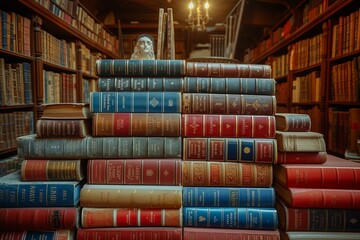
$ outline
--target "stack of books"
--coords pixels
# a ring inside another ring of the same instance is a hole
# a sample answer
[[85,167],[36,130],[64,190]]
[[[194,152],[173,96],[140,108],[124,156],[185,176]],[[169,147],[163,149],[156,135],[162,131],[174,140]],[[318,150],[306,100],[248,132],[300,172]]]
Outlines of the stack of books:
[[276,206],[279,216],[279,226],[282,239],[358,239],[360,226],[360,164],[327,154],[324,141],[322,135],[311,131],[310,117],[305,114],[284,113],[276,115],[277,132],[276,136],[279,148],[279,159],[278,164],[274,166],[274,184],[277,200]]
[[118,143],[113,145],[109,151],[116,153],[90,159],[88,163],[87,182],[81,191],[80,201],[81,208],[81,227],[77,233],[77,240],[102,239],[140,239],[178,240],[182,239],[182,210],[181,161],[181,97],[182,79],[185,69],[183,60],[141,60],[104,59],[96,61],[96,68],[99,76],[98,83],[99,91],[90,93],[90,109],[93,114],[93,138],[111,142],[114,138]]
[[271,186],[273,177],[272,164],[276,160],[277,148],[275,138],[275,123],[276,99],[274,95],[275,91],[275,80],[270,78],[271,68],[267,65],[255,65],[232,63],[200,62],[188,61],[184,83],[182,99],[182,125],[183,147],[182,179],[183,185],[183,206],[184,240],[197,239],[234,239],[239,237],[255,239],[256,238],[279,239],[279,233],[277,229],[277,213],[275,209],[275,192]]
[[[67,156],[58,157],[64,142],[72,140],[80,141],[89,134],[89,108],[87,104],[67,103],[69,104],[43,104],[43,115],[36,123],[36,134],[29,135],[18,138],[19,143],[18,154],[23,160],[21,164],[21,170],[0,178],[0,216],[0,227],[1,231],[0,236],[6,239],[20,239],[24,238],[31,239],[35,238],[58,239],[73,239],[78,226],[80,193],[83,183],[86,160],[71,158],[71,154]],[[25,148],[29,151],[21,151]],[[25,147],[24,142],[29,144]]]

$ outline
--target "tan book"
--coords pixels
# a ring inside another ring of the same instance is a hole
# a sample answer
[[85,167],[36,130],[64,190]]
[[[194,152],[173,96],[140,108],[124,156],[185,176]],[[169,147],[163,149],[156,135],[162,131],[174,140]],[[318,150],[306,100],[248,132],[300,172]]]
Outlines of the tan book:
[[91,114],[88,103],[54,103],[52,104],[44,104],[42,105],[43,109],[43,115],[42,115],[41,119],[87,119],[91,118]]
[[326,145],[323,136],[323,134],[315,132],[310,131],[306,132],[294,132],[276,131],[275,137],[277,141],[278,146],[278,150],[282,152],[326,152]]

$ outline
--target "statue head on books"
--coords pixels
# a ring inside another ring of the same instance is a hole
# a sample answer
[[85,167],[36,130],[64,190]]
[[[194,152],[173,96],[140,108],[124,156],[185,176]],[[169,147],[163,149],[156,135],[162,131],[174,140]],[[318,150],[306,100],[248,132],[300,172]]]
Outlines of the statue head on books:
[[152,60],[155,59],[155,56],[153,47],[153,43],[154,41],[152,36],[147,34],[142,34],[138,36],[137,43],[131,56],[131,59],[148,59]]

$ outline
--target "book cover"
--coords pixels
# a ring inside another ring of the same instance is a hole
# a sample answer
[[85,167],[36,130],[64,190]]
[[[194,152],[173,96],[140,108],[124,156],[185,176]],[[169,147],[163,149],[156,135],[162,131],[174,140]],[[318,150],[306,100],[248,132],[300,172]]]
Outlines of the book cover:
[[70,240],[74,239],[76,233],[72,230],[63,230],[43,231],[44,230],[38,231],[27,230],[21,231],[16,230],[14,231],[0,231],[0,239],[7,240],[23,240],[34,239],[59,240]]
[[271,78],[271,65],[255,64],[249,64],[227,63],[203,62],[186,62],[186,72],[187,76],[192,77],[227,77],[250,78]]
[[215,162],[195,161],[183,161],[182,166],[182,186],[207,186],[250,187],[268,187],[272,185],[273,175],[272,164],[250,163]]
[[38,119],[36,123],[36,131],[37,137],[44,137],[53,138],[60,137],[58,138],[75,137],[84,137],[90,135],[92,135],[91,130],[91,119],[84,120],[80,119]]
[[273,163],[276,164],[320,164],[324,163],[327,159],[327,152],[282,152],[278,151],[277,156],[277,161]]
[[271,240],[280,240],[280,235],[278,230],[257,230],[235,229],[213,228],[191,227],[184,227],[183,240],[210,240],[208,239],[215,240],[247,240],[251,239],[256,240],[256,239]]
[[203,93],[234,94],[239,94],[262,95],[275,95],[275,87],[276,83],[273,78],[249,78],[211,77],[184,77],[184,83],[183,92],[194,93]]
[[90,228],[86,229],[82,228],[78,229],[76,239],[79,240],[99,240],[99,239],[103,240],[124,239],[142,239],[146,240],[150,239],[163,240],[182,240],[182,227],[129,227],[123,228],[115,227],[117,228]]
[[315,132],[310,131],[306,132],[292,132],[276,131],[275,137],[277,141],[278,150],[282,152],[326,152],[326,146],[323,134]]
[[275,116],[247,115],[226,115],[204,114],[182,114],[181,128],[182,132],[182,137],[216,137],[239,138],[275,138]]
[[109,227],[182,227],[182,208],[175,209],[171,209],[133,208],[90,208],[84,207],[81,211],[81,227],[84,228]]
[[87,171],[87,183],[92,184],[108,184],[149,185],[181,185],[181,158],[174,158],[172,159],[98,159],[88,160]]
[[19,180],[21,179],[20,170],[0,178],[0,205],[3,207],[69,207],[76,206],[80,200],[80,190],[83,184],[82,182],[72,181],[40,181],[26,182]]
[[22,207],[18,208],[0,208],[0,230],[14,231],[33,230],[75,230],[78,226],[78,217],[79,213],[78,209],[74,207],[72,208],[62,207],[64,208],[53,207],[49,208],[43,207],[30,207],[28,208]]
[[181,113],[181,92],[90,92],[90,111],[94,113],[98,112],[102,113],[133,112],[144,113],[148,112],[155,113]]
[[276,112],[276,97],[268,95],[256,95],[234,94],[226,94],[204,93],[182,93],[182,113],[201,114],[221,114],[248,115],[274,115]]
[[81,190],[80,203],[82,207],[107,208],[181,208],[182,204],[182,186],[162,186],[154,185],[156,186],[146,185],[95,185],[85,184]]
[[142,136],[156,137],[169,136],[181,136],[181,113],[95,113],[93,117],[93,128],[92,135],[95,136]]
[[326,188],[349,189],[360,189],[360,163],[351,161],[328,154],[326,162],[322,164],[282,164],[274,166],[274,180],[275,180],[285,186],[290,187],[297,187]]
[[80,181],[85,178],[86,171],[86,160],[48,160],[34,159],[30,160],[24,159],[21,164],[21,180],[24,181]]
[[310,116],[306,114],[294,113],[277,113],[275,114],[276,122],[276,130],[280,131],[293,132],[305,132],[310,131],[311,127],[311,121]]
[[17,138],[18,147],[17,151],[19,158],[32,159],[89,159],[112,158],[181,158],[181,137],[96,137],[88,136],[84,138],[67,138],[63,139],[49,138],[37,138],[35,134],[23,136]]
[[184,227],[192,227],[215,228],[230,228],[243,229],[266,230],[276,230],[278,222],[278,216],[276,210],[273,208],[239,208],[229,207],[225,208],[217,207],[212,207],[208,208],[204,207],[183,207],[183,223]]
[[169,60],[165,60],[161,59],[153,60],[115,59],[100,59],[96,61],[96,71],[98,76],[105,77],[120,77],[124,76],[141,77],[145,76],[150,77],[180,77],[185,75],[185,60],[177,60],[173,59]]
[[188,161],[228,161],[254,163],[266,163],[271,164],[276,161],[277,155],[277,145],[275,139],[259,138],[183,138],[183,160]]
[[345,209],[337,208],[339,209],[316,208],[299,208],[287,207],[282,201],[277,201],[275,206],[278,213],[279,223],[279,228],[285,231],[323,231],[332,232],[330,231],[338,232],[338,231],[342,232],[346,231],[347,232],[359,231],[360,227],[360,210],[354,209]]
[[90,111],[89,110],[89,103],[50,103],[46,104],[42,104],[42,108],[43,112],[41,119],[88,119],[92,116]]
[[286,240],[360,240],[359,232],[330,232],[310,231],[290,231],[284,232],[286,231],[280,231],[280,233],[281,239]]
[[260,208],[275,207],[275,190],[271,187],[261,187],[263,188],[255,187],[183,187],[183,207],[256,207]]
[[318,188],[291,188],[285,187],[279,183],[275,182],[274,184],[274,188],[276,192],[276,196],[285,203],[288,207],[299,208],[331,208],[356,209],[360,209],[360,189],[340,189]]
[[118,92],[125,91],[123,92],[138,91],[163,92],[181,92],[183,87],[183,78],[179,77],[124,77],[118,76],[120,77],[99,77],[97,81],[98,87],[98,92]]

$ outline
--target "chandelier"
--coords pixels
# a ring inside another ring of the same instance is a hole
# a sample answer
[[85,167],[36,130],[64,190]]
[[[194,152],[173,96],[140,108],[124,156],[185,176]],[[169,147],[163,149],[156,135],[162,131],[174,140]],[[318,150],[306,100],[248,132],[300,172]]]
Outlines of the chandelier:
[[188,6],[189,10],[189,13],[187,21],[192,29],[193,30],[201,31],[205,31],[205,26],[208,22],[210,17],[208,12],[209,6],[208,0],[197,0],[196,12],[194,13],[193,14],[193,10],[195,7],[193,0],[191,0]]

